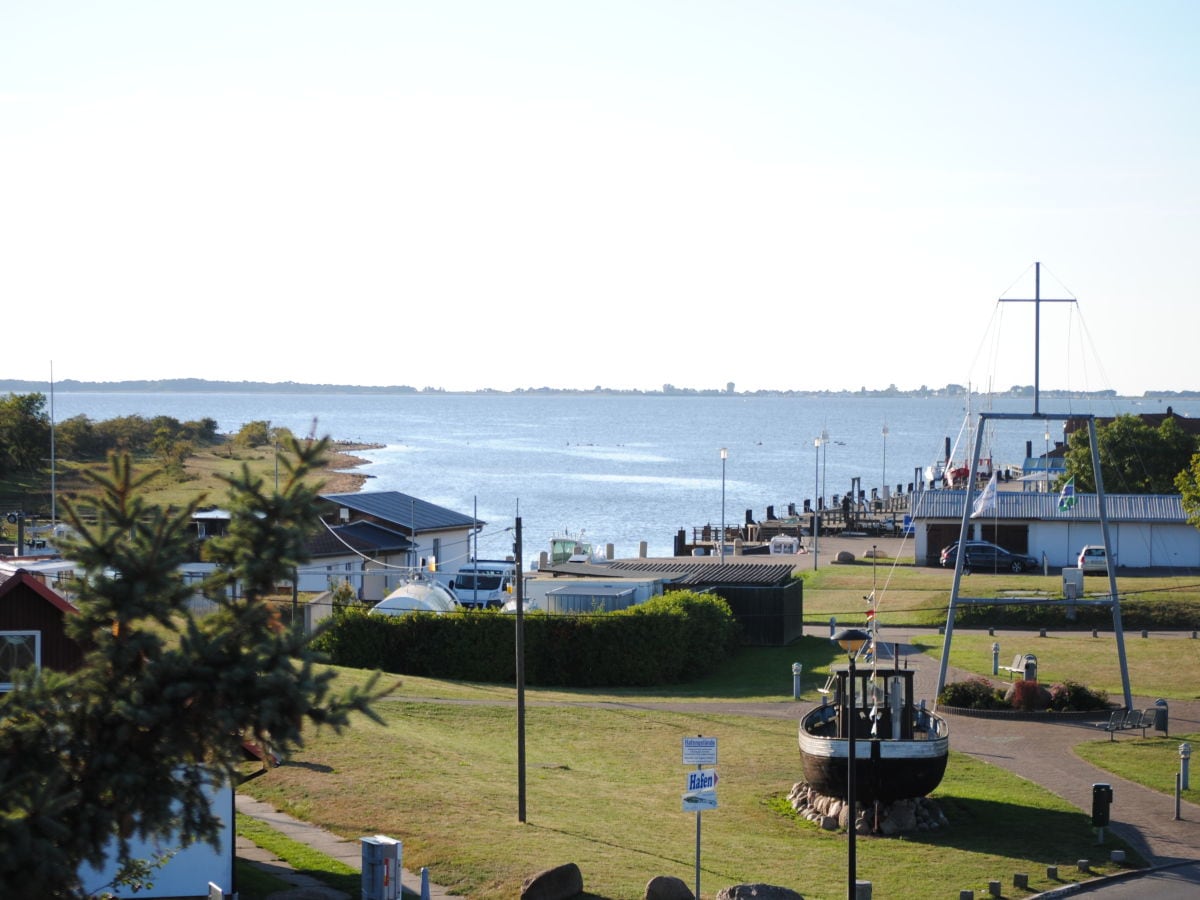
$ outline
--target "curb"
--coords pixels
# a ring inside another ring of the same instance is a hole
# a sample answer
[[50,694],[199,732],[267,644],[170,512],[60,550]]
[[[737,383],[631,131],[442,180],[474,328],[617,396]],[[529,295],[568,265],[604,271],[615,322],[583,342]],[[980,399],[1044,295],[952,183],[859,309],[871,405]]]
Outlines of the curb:
[[1137,869],[1133,869],[1063,886],[1030,896],[1027,900],[1055,900],[1055,898],[1067,897],[1078,892],[1103,886],[1131,880],[1157,872],[1196,864],[1194,860],[1181,860],[1175,862]]

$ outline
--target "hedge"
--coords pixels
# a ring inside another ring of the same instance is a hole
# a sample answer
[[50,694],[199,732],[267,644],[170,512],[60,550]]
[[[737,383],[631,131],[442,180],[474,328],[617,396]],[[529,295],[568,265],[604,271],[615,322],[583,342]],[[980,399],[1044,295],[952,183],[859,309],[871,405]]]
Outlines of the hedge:
[[[524,615],[524,678],[528,685],[568,687],[636,687],[685,682],[709,673],[737,650],[741,631],[726,601],[718,596],[676,591],[618,612],[570,615],[531,612]],[[459,610],[448,614],[414,613],[401,616],[372,615],[363,607],[346,607],[335,612],[331,623],[312,643],[335,665],[435,678],[494,683],[515,683],[515,615],[497,610]]]

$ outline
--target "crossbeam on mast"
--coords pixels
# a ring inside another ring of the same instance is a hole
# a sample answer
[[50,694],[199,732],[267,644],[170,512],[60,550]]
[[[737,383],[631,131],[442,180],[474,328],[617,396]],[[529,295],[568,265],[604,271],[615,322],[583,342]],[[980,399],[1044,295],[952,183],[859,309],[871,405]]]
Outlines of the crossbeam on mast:
[[1040,294],[1040,262],[1035,262],[1035,296],[1031,298],[1000,298],[998,302],[1033,303],[1035,308],[1035,333],[1034,414],[1037,415],[1040,411],[1040,308],[1042,303],[1077,303],[1076,298],[1043,298]]

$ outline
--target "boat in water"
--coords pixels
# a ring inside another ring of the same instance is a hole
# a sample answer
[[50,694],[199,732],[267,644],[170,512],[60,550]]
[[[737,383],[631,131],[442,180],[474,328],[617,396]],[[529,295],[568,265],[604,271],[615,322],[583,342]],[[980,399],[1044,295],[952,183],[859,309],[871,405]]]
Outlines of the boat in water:
[[[856,800],[865,805],[926,796],[941,783],[947,764],[949,748],[947,721],[914,701],[915,669],[901,668],[895,659],[885,664],[868,664],[855,668],[853,686],[849,667],[834,669],[820,705],[806,713],[800,721],[799,744],[805,781],[815,790],[827,796],[847,799],[850,729],[854,727]],[[852,690],[854,714],[850,715]]]

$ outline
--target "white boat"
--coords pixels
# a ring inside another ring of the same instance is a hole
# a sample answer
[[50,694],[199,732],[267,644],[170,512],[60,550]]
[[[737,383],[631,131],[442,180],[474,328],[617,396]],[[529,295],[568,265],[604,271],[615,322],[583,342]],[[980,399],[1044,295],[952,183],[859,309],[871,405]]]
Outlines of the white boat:
[[606,561],[602,549],[585,540],[583,531],[573,534],[564,531],[551,537],[548,563],[553,566],[568,563],[600,562]]

